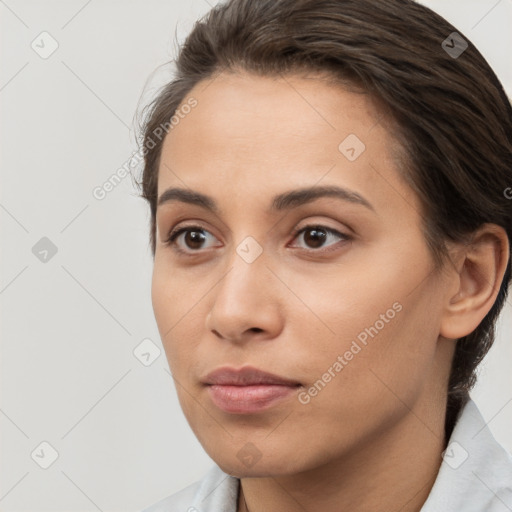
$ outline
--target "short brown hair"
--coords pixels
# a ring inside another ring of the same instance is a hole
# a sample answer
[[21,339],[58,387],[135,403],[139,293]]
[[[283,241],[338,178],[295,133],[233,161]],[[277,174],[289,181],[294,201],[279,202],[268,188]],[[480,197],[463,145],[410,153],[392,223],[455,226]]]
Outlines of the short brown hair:
[[[340,83],[354,83],[387,108],[400,131],[400,144],[405,156],[403,176],[419,196],[424,210],[424,234],[437,268],[447,259],[446,240],[469,243],[472,232],[485,223],[495,223],[504,228],[510,241],[512,237],[511,201],[504,192],[512,187],[512,108],[500,82],[480,52],[446,20],[428,8],[410,0],[232,0],[214,7],[203,19],[197,22],[178,53],[175,78],[165,86],[148,108],[141,141],[146,147],[156,129],[167,122],[197,83],[223,71],[246,71],[267,77],[299,71],[322,71],[339,78]],[[458,413],[469,397],[469,392],[476,382],[476,369],[494,341],[496,320],[505,302],[511,277],[510,259],[496,300],[490,311],[473,332],[457,341],[448,390],[446,433],[450,433]],[[158,170],[163,139],[145,152],[141,184],[143,197],[149,202],[151,213],[150,239],[153,255],[155,250],[155,228]],[[469,45],[459,56],[447,50],[451,48],[463,49],[465,42]]]

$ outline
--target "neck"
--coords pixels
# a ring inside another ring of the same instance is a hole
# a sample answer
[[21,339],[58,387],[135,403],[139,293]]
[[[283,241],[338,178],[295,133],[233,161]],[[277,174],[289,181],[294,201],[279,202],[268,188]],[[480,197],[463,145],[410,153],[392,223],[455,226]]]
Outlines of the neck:
[[441,453],[445,449],[444,410],[433,410],[431,402],[424,406],[418,404],[402,418],[400,422],[385,432],[380,432],[371,439],[365,441],[362,446],[319,467],[298,474],[241,479],[238,512],[299,512],[321,510],[325,512],[381,510],[399,510],[403,512],[419,512],[427,498],[435,481],[442,459]]

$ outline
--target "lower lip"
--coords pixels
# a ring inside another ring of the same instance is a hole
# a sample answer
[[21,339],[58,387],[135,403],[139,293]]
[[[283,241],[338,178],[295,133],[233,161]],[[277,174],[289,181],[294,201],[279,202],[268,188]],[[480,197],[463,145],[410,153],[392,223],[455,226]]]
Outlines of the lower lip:
[[215,405],[224,411],[230,413],[246,414],[258,412],[271,407],[281,400],[287,398],[296,393],[297,386],[273,385],[251,385],[245,386],[223,385],[209,385],[208,387],[211,399]]

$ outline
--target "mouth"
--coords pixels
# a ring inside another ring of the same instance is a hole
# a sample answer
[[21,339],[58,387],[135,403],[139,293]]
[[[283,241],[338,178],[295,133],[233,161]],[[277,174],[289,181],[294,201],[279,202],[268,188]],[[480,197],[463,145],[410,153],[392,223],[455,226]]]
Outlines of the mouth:
[[202,383],[207,387],[210,398],[217,407],[225,412],[235,414],[250,414],[262,411],[276,405],[281,401],[295,394],[301,383],[247,366],[240,369],[226,367],[220,368],[208,374]]

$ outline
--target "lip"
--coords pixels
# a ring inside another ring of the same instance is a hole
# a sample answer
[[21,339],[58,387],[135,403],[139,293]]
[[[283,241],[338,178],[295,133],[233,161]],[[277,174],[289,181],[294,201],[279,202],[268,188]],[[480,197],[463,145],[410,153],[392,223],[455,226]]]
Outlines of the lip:
[[299,382],[284,378],[249,366],[238,369],[226,367],[217,369],[207,375],[202,384],[207,386],[210,398],[215,405],[225,412],[237,414],[249,414],[259,412],[269,408],[296,393],[297,388],[301,386]]
[[288,379],[263,371],[251,366],[245,366],[238,369],[226,366],[217,369],[211,372],[204,378],[203,383],[209,385],[241,386],[260,385],[270,385],[295,386],[300,385],[300,382]]

